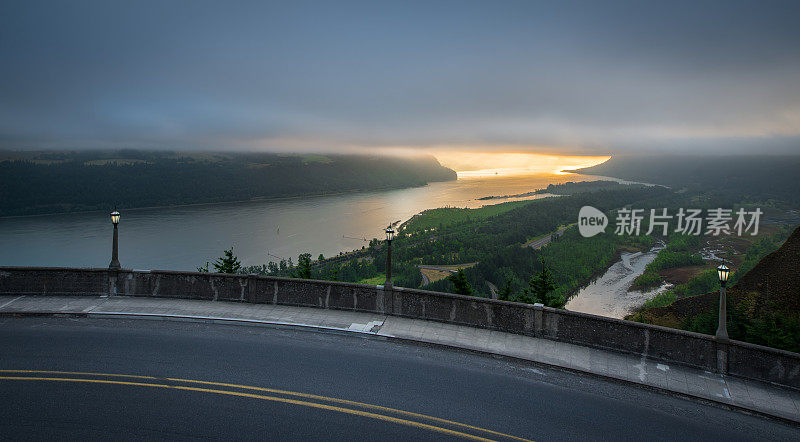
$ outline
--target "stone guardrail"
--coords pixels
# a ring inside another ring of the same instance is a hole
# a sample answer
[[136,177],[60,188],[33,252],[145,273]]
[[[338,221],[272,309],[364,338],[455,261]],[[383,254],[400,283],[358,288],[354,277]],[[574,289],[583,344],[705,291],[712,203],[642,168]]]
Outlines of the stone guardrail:
[[249,275],[234,275],[191,272],[56,268],[0,267],[0,295],[99,296],[141,296],[275,304],[368,312],[451,323],[555,340],[602,349],[641,355],[649,359],[685,365],[745,378],[758,380],[800,389],[800,354],[735,341],[719,342],[712,336],[645,324],[533,305],[396,287],[392,290],[384,290],[382,286]]

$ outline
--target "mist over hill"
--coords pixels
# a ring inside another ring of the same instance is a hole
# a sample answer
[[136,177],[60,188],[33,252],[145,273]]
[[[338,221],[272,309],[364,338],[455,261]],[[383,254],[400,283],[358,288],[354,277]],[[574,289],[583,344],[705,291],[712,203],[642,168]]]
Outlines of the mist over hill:
[[665,185],[678,190],[698,191],[729,197],[737,201],[760,202],[772,199],[788,202],[796,206],[800,204],[800,182],[797,178],[797,174],[800,169],[800,155],[653,155],[643,156],[615,156],[604,163],[575,171],[583,174],[615,177],[630,180]]
[[257,199],[280,198],[421,186],[431,182],[457,179],[455,171],[442,166],[433,156],[408,158],[356,155],[307,155],[264,153],[186,153],[122,150],[117,151],[43,152],[0,152],[0,216],[25,215],[93,210],[107,210],[113,207],[126,208],[237,201]]

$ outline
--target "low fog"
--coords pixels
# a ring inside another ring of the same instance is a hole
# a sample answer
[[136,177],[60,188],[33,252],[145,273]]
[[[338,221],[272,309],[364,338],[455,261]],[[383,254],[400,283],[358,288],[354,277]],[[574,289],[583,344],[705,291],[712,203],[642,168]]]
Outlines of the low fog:
[[134,2],[82,1],[49,3],[6,1],[0,15],[0,149],[58,149],[107,148],[353,152],[390,152],[463,150],[601,155],[635,153],[795,153],[800,145],[800,29],[796,22],[800,9],[798,2],[579,2],[538,3],[528,2],[308,2],[298,3]]

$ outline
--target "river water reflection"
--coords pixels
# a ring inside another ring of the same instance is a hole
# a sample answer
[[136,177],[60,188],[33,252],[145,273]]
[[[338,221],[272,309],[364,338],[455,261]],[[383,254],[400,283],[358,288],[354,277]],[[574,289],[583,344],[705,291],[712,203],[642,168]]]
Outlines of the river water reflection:
[[[405,220],[426,209],[449,206],[473,208],[509,200],[479,201],[479,197],[524,193],[556,182],[596,180],[602,177],[573,174],[535,174],[523,176],[462,178],[416,188],[282,200],[123,211],[120,225],[119,258],[124,268],[192,270],[221,255],[222,250],[234,246],[235,252],[245,265],[259,265],[279,257],[296,259],[299,253],[309,252],[315,257],[322,252],[326,257],[361,247],[367,243],[358,238],[381,238],[383,228],[391,222]],[[40,266],[106,267],[110,259],[112,226],[106,213],[87,213],[0,219],[0,265]]]

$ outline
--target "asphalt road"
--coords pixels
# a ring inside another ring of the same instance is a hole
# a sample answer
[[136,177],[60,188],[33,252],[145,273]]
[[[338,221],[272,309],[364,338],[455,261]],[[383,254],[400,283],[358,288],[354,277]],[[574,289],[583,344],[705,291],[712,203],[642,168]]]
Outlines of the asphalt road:
[[547,235],[535,241],[528,243],[523,245],[529,247],[534,249],[538,249],[550,243],[554,234],[560,237],[568,229],[572,227],[572,225],[569,225],[558,230],[552,234]]
[[775,421],[609,381],[477,354],[350,334],[291,329],[143,320],[53,318],[0,318],[0,439],[199,439],[354,440],[442,439],[481,438],[508,440],[512,436],[535,440],[799,440],[800,429]]

